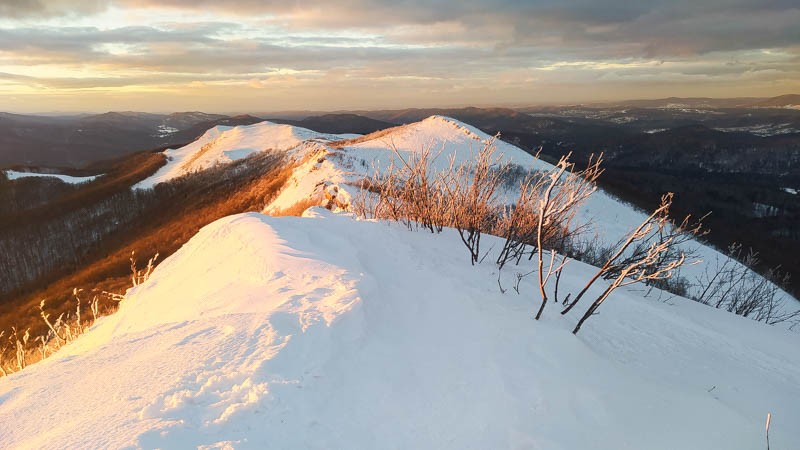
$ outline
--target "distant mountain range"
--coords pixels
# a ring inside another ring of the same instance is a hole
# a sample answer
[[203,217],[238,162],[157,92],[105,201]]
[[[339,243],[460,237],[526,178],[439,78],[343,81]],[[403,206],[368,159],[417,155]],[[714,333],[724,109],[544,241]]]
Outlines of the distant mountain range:
[[760,101],[753,104],[752,106],[761,107],[791,107],[800,108],[800,94],[788,94]]
[[591,103],[584,106],[607,107],[665,108],[707,108],[711,109],[726,108],[783,108],[800,107],[800,95],[796,94],[788,94],[769,98],[753,97],[725,98],[706,98],[702,97],[692,98],[671,97],[660,99],[634,100],[617,102]]
[[350,113],[334,113],[308,117],[301,119],[276,118],[268,120],[277,123],[286,124],[305,128],[323,133],[338,134],[352,133],[363,134],[368,134],[380,130],[394,126],[396,122],[391,122],[385,121]]
[[0,113],[0,168],[14,166],[41,166],[79,168],[94,162],[115,158],[132,152],[170,145],[182,144],[194,140],[209,128],[218,125],[235,125],[255,123],[262,120],[251,116],[230,117],[198,112],[184,112],[165,115],[134,112],[109,112],[99,115],[58,117],[31,116]]
[[366,134],[396,125],[415,122],[435,114],[448,116],[474,125],[491,134],[499,132],[529,149],[553,140],[574,142],[583,141],[596,147],[633,133],[637,134],[696,124],[723,131],[739,131],[760,136],[795,133],[800,127],[800,95],[790,94],[771,98],[753,98],[749,97],[726,99],[698,98],[670,98],[598,104],[519,108],[413,108],[396,110],[346,111],[331,113],[302,112],[232,116],[194,112],[159,114],[136,112],[110,112],[94,115],[60,116],[56,117],[0,113],[0,168],[19,167],[36,167],[85,168],[93,163],[116,158],[133,152],[185,144],[199,137],[208,129],[218,125],[245,125],[262,121],[261,117],[269,117],[271,121],[298,126],[325,133],[351,133]]

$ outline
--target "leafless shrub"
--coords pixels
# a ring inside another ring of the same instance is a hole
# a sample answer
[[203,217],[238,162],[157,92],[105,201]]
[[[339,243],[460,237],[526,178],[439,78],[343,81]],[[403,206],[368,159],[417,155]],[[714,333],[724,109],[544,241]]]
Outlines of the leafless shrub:
[[[79,294],[84,290],[76,288],[72,291],[76,304],[74,314],[68,313],[62,313],[52,322],[50,314],[46,310],[46,301],[42,299],[39,305],[39,314],[46,327],[46,333],[35,337],[32,341],[28,328],[24,333],[19,333],[16,327],[12,327],[7,340],[1,339],[6,335],[4,331],[0,332],[0,372],[4,376],[11,372],[22,370],[31,363],[44,359],[85,332],[99,318],[99,300],[96,294],[88,305],[83,303]],[[134,287],[139,285],[148,279],[153,271],[158,254],[148,260],[148,265],[143,269],[139,270],[136,265],[135,253],[131,253],[131,282]],[[16,367],[11,367],[4,365],[4,357],[10,344],[13,350]],[[110,300],[119,302],[124,297],[120,295],[104,292]],[[92,316],[91,322],[86,319],[83,313],[87,306]],[[28,346],[31,341],[34,346]]]
[[99,303],[98,298],[95,294],[92,301],[90,304],[90,310],[92,314],[92,319],[94,323],[97,319],[99,315]]
[[765,424],[766,445],[767,449],[768,450],[770,449],[769,438],[769,433],[771,418],[771,413],[768,413],[767,416]]
[[733,243],[728,249],[728,257],[721,262],[718,257],[713,268],[709,266],[703,274],[696,280],[702,291],[692,299],[704,304],[772,325],[789,321],[796,321],[800,316],[800,311],[787,311],[782,305],[780,300],[782,287],[789,283],[789,274],[782,271],[779,266],[766,269],[760,274],[755,271],[761,263],[757,253],[751,249],[745,252],[740,244]]
[[[449,171],[453,176],[445,176],[442,180],[443,186],[447,193],[446,206],[448,218],[447,222],[456,228],[464,244],[470,252],[472,264],[478,263],[480,255],[480,240],[483,230],[491,230],[498,219],[500,208],[496,198],[496,193],[502,182],[507,166],[500,164],[499,159],[494,157],[495,146],[487,144],[479,153],[475,161],[460,165],[455,172]],[[451,160],[451,167],[455,164]]]
[[669,278],[665,279],[649,280],[647,284],[651,288],[645,296],[646,297],[651,293],[652,289],[656,289],[660,291],[669,293],[678,296],[688,298],[690,293],[690,290],[692,286],[688,279],[675,273],[676,274]]
[[43,320],[54,337],[63,343],[67,342],[67,337],[61,335],[58,330],[59,326],[62,322],[63,314],[59,316],[55,323],[51,323],[49,319],[50,315],[46,313],[44,309],[45,305],[45,300],[43,299],[40,303],[39,307],[41,316]]
[[[600,165],[602,161],[602,155],[594,161],[591,157],[586,170],[564,176],[565,171],[573,169],[575,164],[569,163],[569,155],[565,155],[558,163],[555,170],[549,174],[549,182],[546,186],[543,197],[539,202],[537,232],[538,283],[542,300],[535,319],[539,320],[548,300],[545,288],[550,277],[556,270],[559,274],[568,260],[562,259],[560,266],[555,266],[555,251],[551,251],[551,258],[547,273],[544,272],[543,262],[545,226],[549,230],[561,228],[568,231],[577,211],[577,206],[587,199],[596,188],[594,183],[602,172]],[[561,180],[558,190],[554,190]],[[565,238],[562,234],[561,239]]]
[[[578,206],[584,202],[596,188],[595,182],[601,173],[602,155],[596,159],[592,158],[584,171],[575,171],[573,163],[569,162],[569,155],[565,155],[558,163],[554,169],[546,173],[537,173],[527,177],[520,186],[518,199],[513,206],[507,209],[503,219],[499,222],[495,233],[504,238],[504,243],[498,255],[497,264],[501,270],[509,262],[519,263],[526,254],[529,260],[537,256],[538,285],[541,298],[541,303],[536,315],[537,321],[541,316],[548,299],[546,287],[551,277],[555,275],[558,283],[563,267],[568,261],[564,253],[557,257],[556,249],[562,250],[582,229],[573,225]],[[545,268],[545,254],[549,248],[549,262]]]
[[593,276],[575,298],[561,313],[565,314],[570,311],[597,280],[602,277],[611,281],[604,291],[597,297],[580,319],[573,331],[575,335],[587,319],[592,316],[613,291],[619,287],[637,283],[643,283],[669,279],[686,262],[686,254],[677,245],[684,240],[702,233],[702,224],[699,222],[691,224],[688,215],[679,225],[674,225],[669,218],[669,209],[672,203],[673,195],[669,193],[663,196],[659,207],[621,241],[616,251]]
[[9,338],[13,343],[15,350],[15,354],[17,366],[17,370],[22,370],[27,366],[26,353],[25,348],[30,337],[29,330],[27,328],[21,338],[19,335],[16,328],[17,327],[12,327],[12,332]]
[[505,208],[504,214],[495,227],[495,234],[505,239],[496,261],[500,270],[509,262],[514,262],[518,264],[528,251],[528,246],[535,248],[536,243],[535,239],[538,222],[535,206],[538,198],[541,182],[544,178],[541,174],[533,178],[528,178],[520,186],[520,193],[514,205]]
[[[601,172],[602,157],[591,159],[585,170],[576,171],[567,154],[550,172],[526,172],[518,166],[502,165],[494,155],[495,147],[489,142],[474,160],[458,165],[453,161],[441,172],[433,172],[430,148],[424,149],[405,158],[395,150],[399,164],[392,163],[384,170],[362,180],[359,192],[353,202],[352,208],[360,217],[388,219],[404,223],[409,229],[422,228],[437,234],[445,227],[455,228],[469,252],[471,264],[479,263],[481,233],[489,233],[502,237],[504,242],[496,262],[501,270],[508,262],[519,263],[521,259],[537,257],[538,284],[541,302],[535,317],[540,318],[548,301],[547,287],[551,279],[555,280],[554,301],[558,302],[558,285],[568,256],[601,267],[573,299],[571,293],[564,298],[562,314],[568,313],[582,298],[593,284],[600,278],[610,281],[609,286],[590,306],[575,328],[575,333],[616,288],[638,282],[685,297],[689,291],[689,282],[675,273],[693,255],[687,254],[683,244],[704,233],[701,226],[702,219],[691,224],[688,216],[678,225],[668,219],[673,194],[665,194],[659,207],[644,221],[614,246],[599,246],[596,241],[576,242],[582,228],[574,224],[577,207],[596,190],[595,183]],[[760,278],[761,282],[748,284],[752,290],[746,298],[744,290],[737,288],[753,272],[733,273],[724,265],[718,274],[713,275],[708,287],[699,301],[710,302],[716,297],[717,307],[725,307],[730,311],[770,323],[788,320],[800,314],[787,314],[777,311],[775,276]],[[501,206],[496,194],[510,179],[519,182],[519,194],[514,205]],[[533,272],[518,275],[514,289],[518,291],[521,280]],[[725,280],[728,287],[722,291],[720,280]]]
[[443,226],[441,214],[433,207],[440,204],[443,193],[435,189],[436,181],[429,178],[430,166],[430,148],[424,148],[420,152],[412,154],[408,161],[395,149],[395,154],[402,164],[396,165],[393,160],[382,175],[378,168],[373,175],[362,182],[362,187],[377,194],[376,201],[362,189],[362,194],[357,197],[353,205],[354,211],[360,216],[366,218],[391,219],[406,224],[410,229],[421,226],[433,232],[440,232]]
[[504,190],[508,191],[517,189],[530,178],[534,177],[538,172],[532,169],[528,169],[518,164],[512,163],[508,163],[501,170],[495,169],[501,172],[501,186]]
[[3,376],[7,376],[8,372],[4,365],[4,356],[9,345],[8,341],[3,339],[4,335],[5,335],[5,331],[0,331],[0,370]]
[[593,266],[600,267],[614,254],[614,248],[610,245],[604,245],[597,235],[592,238],[588,238],[573,239],[566,242],[563,252],[572,258],[583,262]]
[[391,163],[383,172],[376,170],[374,174],[361,182],[361,190],[352,203],[354,212],[362,218],[389,219],[403,223],[410,229],[421,227],[435,233],[441,232],[444,227],[451,227],[457,230],[462,241],[469,251],[472,265],[479,262],[481,234],[494,229],[501,215],[501,208],[496,196],[505,172],[505,167],[495,155],[496,148],[493,141],[485,144],[474,159],[457,165],[452,158],[447,168],[437,172],[433,171],[430,148],[423,148],[406,159],[395,149],[395,154],[400,164]]
[[137,261],[135,257],[135,251],[132,251],[130,259],[131,265],[131,279],[133,287],[135,287],[141,284],[148,279],[152,272],[154,268],[159,255],[158,253],[148,260],[147,266],[142,270],[137,269]]
[[[548,299],[545,287],[554,275],[558,284],[564,266],[568,260],[565,254],[558,254],[556,248],[565,248],[567,244],[582,228],[573,225],[578,206],[597,188],[595,183],[601,172],[602,156],[590,160],[585,170],[577,171],[567,155],[560,160],[555,168],[545,173],[526,171],[517,166],[504,165],[494,156],[495,148],[492,142],[485,145],[474,160],[458,165],[451,159],[448,169],[435,173],[431,172],[430,149],[424,149],[412,155],[408,160],[395,150],[399,165],[392,164],[382,172],[376,170],[373,175],[362,180],[359,193],[353,203],[353,209],[360,217],[399,220],[411,229],[420,227],[439,233],[445,226],[455,228],[470,253],[471,264],[480,261],[480,241],[482,233],[486,232],[505,238],[496,263],[501,270],[509,261],[519,263],[524,256],[530,259],[537,255],[538,281],[542,302],[535,318],[540,318]],[[510,179],[519,182],[519,194],[514,205],[503,207],[495,194]],[[514,289],[518,291],[520,282],[525,275],[518,275]],[[545,252],[549,253],[549,263],[545,266]]]
[[[583,227],[574,223],[577,207],[594,192],[603,156],[592,158],[584,171],[576,171],[567,154],[550,172],[531,172],[514,165],[502,165],[494,155],[494,145],[485,146],[474,160],[457,166],[451,158],[450,165],[438,173],[432,170],[430,149],[423,149],[406,159],[395,150],[399,162],[363,180],[352,207],[360,217],[396,220],[405,224],[409,229],[422,228],[437,234],[445,227],[455,228],[469,251],[472,264],[479,262],[481,233],[491,233],[504,239],[496,261],[501,271],[505,265],[536,257],[536,270],[518,275],[513,289],[519,293],[520,280],[536,272],[541,303],[535,317],[539,320],[549,299],[547,285],[554,279],[553,301],[559,302],[559,284],[564,266],[570,256],[600,268],[574,298],[570,292],[563,300],[562,314],[568,313],[583,297],[599,278],[609,280],[609,285],[591,304],[574,329],[575,334],[616,288],[634,283],[641,283],[652,288],[687,297],[690,290],[689,282],[678,274],[679,268],[694,257],[684,244],[705,233],[701,225],[703,218],[693,222],[689,216],[677,224],[668,219],[673,195],[664,194],[660,205],[635,229],[613,246],[598,245],[596,240],[578,241]],[[797,318],[800,312],[788,313],[779,310],[777,283],[783,275],[776,269],[763,278],[744,268],[742,272],[732,271],[726,262],[716,274],[711,274],[699,301],[768,323],[776,323]],[[509,180],[518,183],[519,194],[513,205],[503,206],[497,198],[497,189],[509,189]],[[755,254],[740,257],[752,267],[758,263]]]
[[592,158],[584,171],[574,171],[574,164],[569,161],[569,155],[565,155],[553,169],[547,173],[537,172],[529,175],[519,186],[520,193],[514,205],[508,208],[495,233],[504,239],[504,244],[498,255],[497,264],[501,269],[509,262],[518,263],[526,254],[531,260],[541,247],[561,250],[582,231],[582,227],[574,225],[574,219],[578,206],[589,197],[596,188],[595,182],[602,172],[600,165],[603,157]]

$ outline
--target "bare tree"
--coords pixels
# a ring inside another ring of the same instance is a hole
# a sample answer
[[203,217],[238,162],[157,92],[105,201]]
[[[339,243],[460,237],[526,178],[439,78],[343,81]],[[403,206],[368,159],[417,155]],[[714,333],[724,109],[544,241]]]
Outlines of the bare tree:
[[[494,156],[495,148],[493,141],[486,143],[473,162],[462,163],[456,171],[449,171],[453,176],[445,176],[440,179],[442,187],[446,190],[449,197],[451,219],[449,221],[457,230],[462,241],[469,250],[473,266],[480,260],[480,241],[482,232],[493,228],[499,214],[500,209],[496,195],[498,189],[502,183],[503,176],[508,166],[500,163],[500,159]],[[455,163],[451,160],[451,169]]]
[[751,249],[744,253],[741,245],[735,243],[728,247],[728,254],[721,263],[718,257],[714,268],[708,268],[697,280],[698,284],[703,290],[692,299],[704,304],[772,325],[779,323],[800,319],[800,310],[792,311],[786,309],[781,300],[782,288],[788,284],[789,274],[781,271],[780,266],[763,269],[760,274],[756,272],[761,263],[758,253]]
[[[135,256],[135,251],[132,250],[130,260],[131,264],[130,268],[132,273],[131,278],[133,288],[141,284],[149,278],[154,268],[159,255],[158,253],[148,260],[148,264],[144,269],[140,270],[137,267],[137,262]],[[77,290],[75,290],[74,295],[77,299]]]
[[509,262],[513,261],[518,264],[527,251],[527,247],[535,245],[535,238],[538,221],[534,206],[537,202],[544,176],[540,174],[535,174],[526,178],[519,186],[519,194],[514,205],[506,208],[495,229],[495,234],[504,238],[504,243],[500,251],[496,262],[500,271]]
[[394,148],[397,164],[393,162],[382,172],[376,169],[374,174],[361,182],[361,191],[353,203],[353,209],[360,216],[366,218],[390,219],[406,224],[409,229],[421,227],[435,233],[441,232],[444,227],[451,227],[457,230],[462,241],[469,251],[471,263],[476,264],[480,259],[481,233],[493,230],[502,214],[497,192],[503,181],[506,165],[501,163],[501,157],[495,157],[496,148],[493,140],[485,143],[474,159],[458,164],[451,158],[447,167],[439,172],[432,171],[432,162],[429,149],[424,148],[407,158]]
[[560,272],[568,260],[563,259],[560,265],[555,264],[555,251],[552,252],[549,266],[547,272],[544,271],[544,245],[545,227],[552,228],[559,226],[566,230],[570,229],[579,205],[585,201],[596,189],[595,182],[602,172],[600,165],[602,161],[602,153],[596,160],[591,156],[586,170],[575,173],[564,173],[574,169],[574,164],[569,162],[570,154],[562,157],[554,170],[550,172],[544,194],[539,202],[537,227],[536,232],[538,281],[541,298],[541,303],[535,318],[539,320],[548,301],[546,286],[549,279],[554,272]]
[[[574,300],[563,310],[562,315],[575,306],[597,279],[612,272],[611,282],[589,307],[579,321],[573,331],[575,335],[587,319],[592,316],[613,291],[619,287],[642,282],[668,279],[686,262],[686,253],[676,246],[688,235],[695,236],[702,232],[702,223],[690,224],[688,215],[679,225],[673,225],[669,218],[669,211],[673,197],[672,192],[663,196],[659,207],[636,228],[626,236],[617,250],[593,276]],[[629,254],[625,252],[630,248],[634,249]]]
[[9,345],[7,341],[3,340],[4,334],[5,336],[5,331],[0,331],[0,370],[3,376],[7,376],[8,372],[3,365],[5,352]]

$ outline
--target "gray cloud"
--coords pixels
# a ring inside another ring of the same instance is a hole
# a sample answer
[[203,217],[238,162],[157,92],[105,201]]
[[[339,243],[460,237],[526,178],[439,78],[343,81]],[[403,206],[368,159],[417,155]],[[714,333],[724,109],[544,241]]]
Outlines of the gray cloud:
[[[111,76],[103,82],[119,85],[142,83],[142,77],[125,75],[130,71],[149,72],[161,80],[205,80],[210,73],[217,79],[244,78],[263,75],[273,69],[327,72],[337,70],[350,70],[349,76],[440,78],[471,78],[479,81],[500,73],[520,69],[544,68],[559,62],[602,62],[611,59],[632,60],[625,48],[593,43],[520,45],[503,48],[480,46],[465,45],[405,46],[376,37],[374,42],[361,38],[308,36],[304,35],[268,35],[248,38],[220,39],[219,34],[243,31],[242,25],[221,22],[185,25],[178,28],[132,27],[104,30],[93,28],[14,28],[0,29],[0,63],[31,66],[49,64],[99,66]],[[748,61],[733,63],[730,55],[720,59],[709,59],[703,64],[674,64],[672,70],[683,70],[685,75],[703,75],[710,76],[757,70],[757,66],[782,71],[797,71],[797,58],[774,61]],[[639,75],[645,72],[633,65],[626,68],[623,64],[617,70]],[[665,72],[665,66],[654,66],[647,73]],[[126,51],[114,52],[109,44],[121,46]],[[590,63],[573,67],[592,69]],[[87,84],[91,79],[82,79],[79,84]]]
[[[303,83],[312,92],[325,91],[321,86],[346,87],[354,92],[363,87],[442,94],[467,93],[480,99],[502,90],[534,93],[537,86],[554,92],[577,86],[618,85],[707,86],[731,86],[745,82],[767,84],[768,80],[800,80],[800,11],[795,0],[603,1],[419,0],[347,0],[335,3],[322,1],[117,0],[78,2],[39,0],[9,0],[0,5],[6,28],[0,28],[0,72],[2,82],[52,89],[73,89],[202,84],[220,86],[240,84],[265,89],[277,82]],[[76,27],[60,26],[62,15],[81,16],[92,25],[92,14],[104,12],[110,7],[138,9],[145,8],[172,8],[183,17],[180,23],[133,24],[108,29],[109,24]],[[212,11],[215,22],[194,21],[192,17],[208,17]]]
[[[698,54],[714,51],[777,47],[800,43],[800,7],[795,0],[645,0],[634,2],[627,0],[578,0],[567,2],[552,0],[519,1],[515,0],[381,0],[377,1],[349,0],[334,2],[318,0],[295,1],[261,0],[220,1],[216,0],[99,0],[76,2],[61,0],[7,0],[0,5],[0,13],[12,17],[64,14],[87,14],[104,10],[112,5],[131,8],[171,8],[191,12],[215,11],[223,16],[244,18],[261,17],[281,24],[291,31],[360,29],[380,32],[401,25],[425,26],[440,22],[459,23],[463,29],[449,38],[455,41],[479,41],[481,37],[498,48],[571,46],[600,52],[599,57],[624,53],[634,57],[650,57]],[[475,31],[490,32],[476,35]]]
[[0,4],[0,17],[13,18],[21,18],[35,16],[78,15],[95,13],[106,9],[109,5],[109,1],[105,0],[82,0],[78,1],[66,0],[3,0]]

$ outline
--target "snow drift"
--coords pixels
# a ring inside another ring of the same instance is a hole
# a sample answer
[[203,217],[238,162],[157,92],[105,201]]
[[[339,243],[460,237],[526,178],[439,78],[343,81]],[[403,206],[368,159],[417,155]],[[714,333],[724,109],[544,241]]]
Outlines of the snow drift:
[[[577,317],[546,310],[543,321],[532,321],[536,292],[532,284],[523,284],[521,295],[499,292],[492,263],[472,267],[455,233],[436,235],[410,232],[392,224],[353,221],[351,217],[316,210],[307,218],[272,218],[258,214],[231,216],[209,225],[158,268],[147,282],[131,291],[116,314],[101,320],[88,333],[50,359],[0,380],[0,442],[4,448],[332,448],[751,449],[763,446],[765,413],[772,412],[772,448],[794,448],[800,440],[800,355],[797,351],[798,335],[681,299],[666,303],[643,298],[637,289],[621,289],[576,338],[570,331]],[[575,261],[566,268],[561,290],[577,290],[593,270]]]

